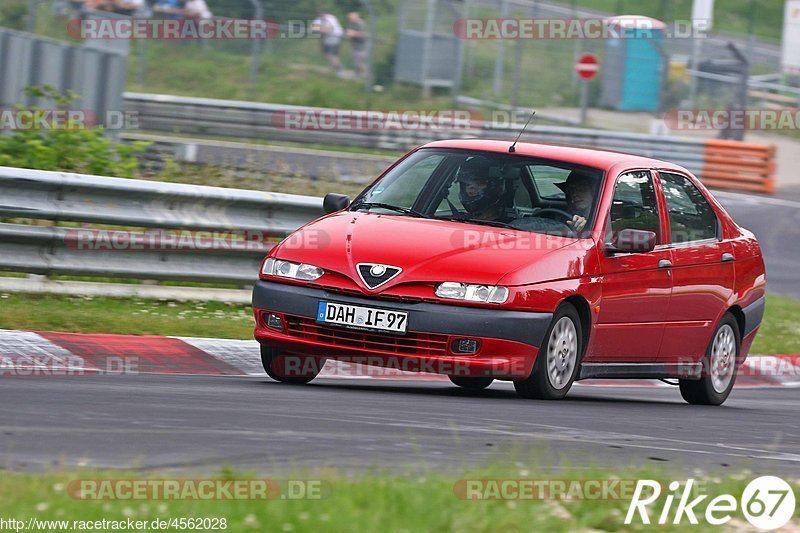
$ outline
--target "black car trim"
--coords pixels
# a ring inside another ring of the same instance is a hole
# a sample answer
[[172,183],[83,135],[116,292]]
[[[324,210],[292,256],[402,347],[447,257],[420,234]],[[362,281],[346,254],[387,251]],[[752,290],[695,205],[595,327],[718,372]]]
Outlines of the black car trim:
[[578,380],[591,379],[662,379],[671,378],[700,379],[702,368],[702,363],[582,363]]
[[745,318],[744,331],[744,336],[746,336],[753,332],[762,322],[765,309],[765,303],[766,301],[764,296],[760,297],[760,298],[744,308],[743,309],[743,313]]
[[253,292],[253,307],[260,309],[301,316],[313,319],[317,317],[318,301],[323,300],[336,303],[365,306],[375,306],[408,312],[408,331],[474,337],[492,338],[513,341],[539,347],[552,320],[552,313],[530,312],[463,307],[424,302],[391,302],[379,298],[357,297],[330,292],[322,288],[304,287],[261,280],[256,283]]

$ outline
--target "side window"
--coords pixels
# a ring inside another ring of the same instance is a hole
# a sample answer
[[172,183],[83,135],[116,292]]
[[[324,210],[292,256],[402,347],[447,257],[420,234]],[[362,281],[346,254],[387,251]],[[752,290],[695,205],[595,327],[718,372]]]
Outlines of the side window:
[[673,243],[680,243],[717,238],[717,219],[714,210],[696,186],[687,178],[679,174],[660,173],[661,181],[669,214],[671,230],[671,239]]
[[619,177],[616,184],[610,214],[611,239],[615,238],[618,231],[625,229],[643,230],[655,232],[658,238],[657,242],[661,242],[660,235],[660,221],[658,213],[658,203],[652,178],[648,171],[637,171],[625,174]]

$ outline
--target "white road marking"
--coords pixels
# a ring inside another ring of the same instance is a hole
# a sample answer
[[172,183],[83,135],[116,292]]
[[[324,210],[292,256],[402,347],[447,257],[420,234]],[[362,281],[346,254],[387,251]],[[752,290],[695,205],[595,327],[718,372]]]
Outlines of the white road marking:
[[17,371],[21,370],[30,371],[59,371],[66,370],[78,372],[83,371],[96,371],[96,369],[86,366],[84,360],[52,342],[33,332],[9,330],[0,330],[0,360],[5,361],[3,365],[11,364],[14,368],[4,368],[8,371]]
[[173,337],[199,349],[213,357],[238,369],[247,375],[265,375],[260,359],[258,342],[254,340],[236,340],[205,338],[179,337]]
[[[37,370],[59,370],[63,369],[93,371],[98,369],[87,367],[81,358],[33,332],[0,330],[0,362],[10,359],[15,368]],[[185,337],[170,337],[187,343],[212,357],[240,370],[244,376],[265,376],[261,362],[259,344],[253,340],[237,340]],[[780,357],[752,355],[745,362],[747,371],[736,384],[740,386],[800,387],[800,368]],[[447,381],[446,376],[433,374],[400,371],[394,368],[387,369],[341,361],[328,360],[318,377],[330,379],[364,379],[438,381]],[[623,382],[619,380],[590,380],[586,382],[577,382],[577,386],[598,387],[668,387],[664,383],[652,380],[632,380]],[[748,377],[756,377],[756,383],[746,383]]]

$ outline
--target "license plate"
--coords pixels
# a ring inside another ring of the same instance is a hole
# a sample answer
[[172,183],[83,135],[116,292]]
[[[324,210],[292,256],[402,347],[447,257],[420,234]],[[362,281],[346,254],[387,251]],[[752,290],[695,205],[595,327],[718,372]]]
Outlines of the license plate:
[[317,321],[325,323],[360,329],[364,329],[397,333],[405,333],[407,329],[407,313],[388,310],[341,304],[321,301],[318,308]]

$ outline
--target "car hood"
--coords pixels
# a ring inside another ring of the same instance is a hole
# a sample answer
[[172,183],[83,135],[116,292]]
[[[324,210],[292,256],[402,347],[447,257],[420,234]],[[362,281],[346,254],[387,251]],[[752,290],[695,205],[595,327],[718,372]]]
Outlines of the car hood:
[[[369,292],[379,292],[401,283],[454,281],[492,285],[511,273],[523,270],[529,265],[578,240],[575,239],[494,227],[393,215],[351,212],[341,212],[321,218],[303,227],[281,243],[275,251],[275,256],[287,260],[309,263],[344,275]],[[372,291],[361,281],[356,269],[358,263],[377,263],[401,268],[402,272],[389,282]]]

